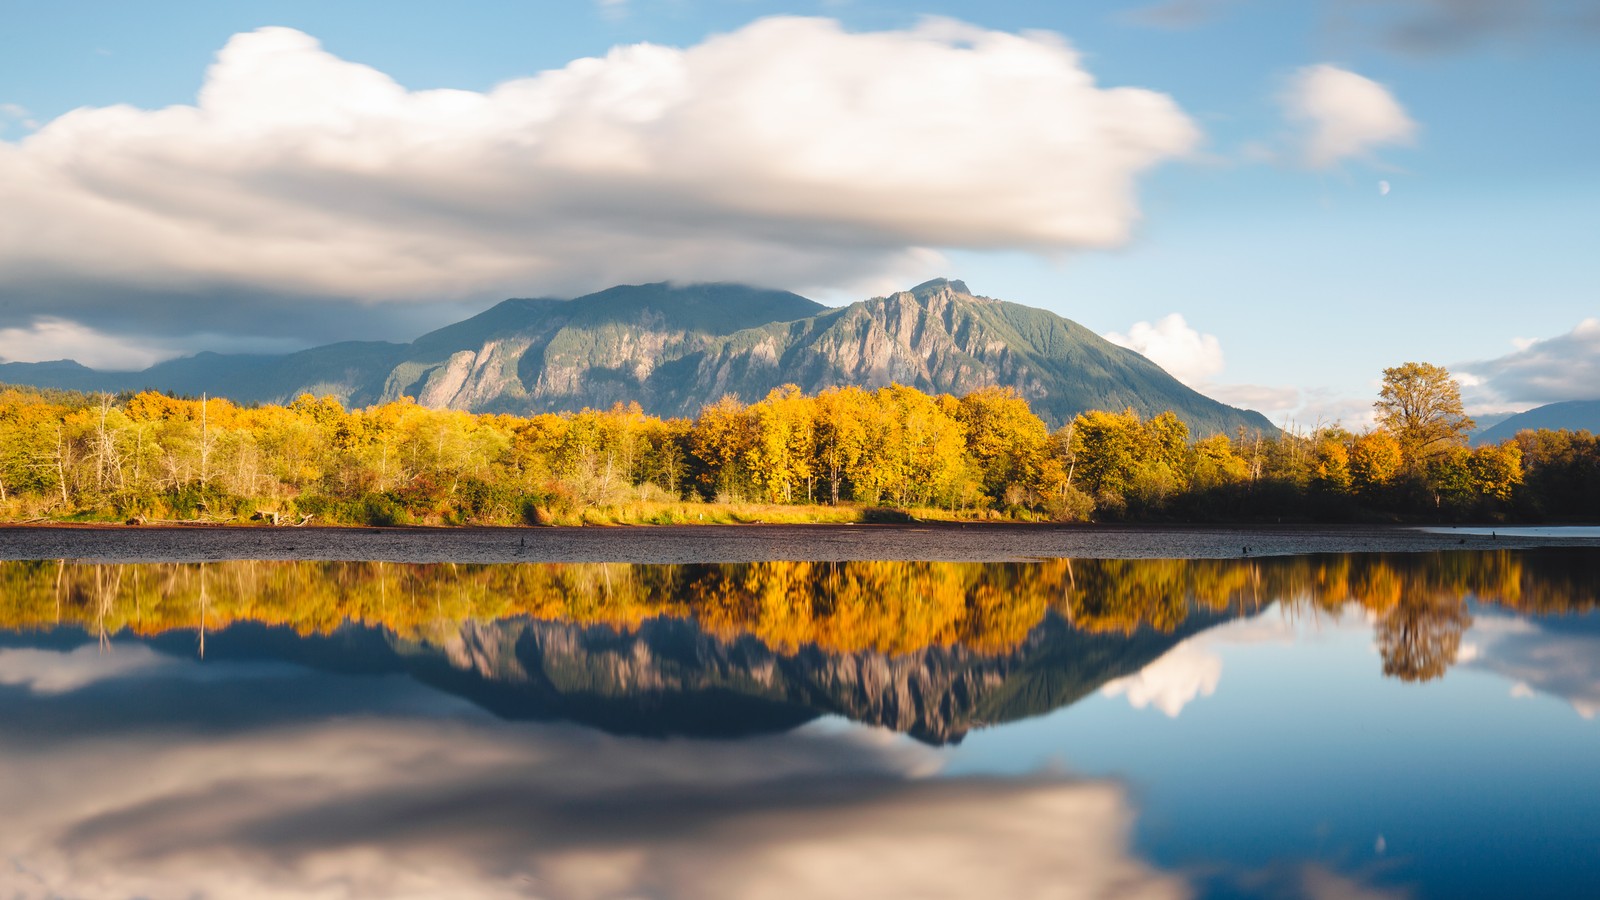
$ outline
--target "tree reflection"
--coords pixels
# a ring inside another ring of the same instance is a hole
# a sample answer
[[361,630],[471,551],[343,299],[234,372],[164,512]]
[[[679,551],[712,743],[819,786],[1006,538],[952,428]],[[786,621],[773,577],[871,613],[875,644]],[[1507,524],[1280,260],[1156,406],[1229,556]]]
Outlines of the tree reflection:
[[1432,680],[1441,677],[1457,658],[1463,633],[1472,621],[1461,596],[1435,595],[1403,599],[1376,623],[1376,637],[1383,663],[1383,674],[1408,682]]
[[1172,632],[1196,613],[1243,615],[1275,602],[1314,614],[1357,605],[1373,613],[1385,674],[1411,682],[1436,679],[1452,664],[1468,626],[1467,599],[1537,614],[1592,610],[1600,593],[1600,558],[1593,552],[1462,551],[1438,554],[1289,557],[1242,560],[1048,560],[1028,563],[780,562],[716,565],[547,564],[489,565],[244,561],[110,565],[56,561],[0,562],[0,628],[35,630],[71,625],[107,640],[120,631],[149,636],[176,629],[216,631],[242,621],[291,628],[303,635],[330,634],[347,622],[384,628],[397,636],[442,644],[466,624],[519,617],[633,631],[649,619],[684,619],[721,640],[752,636],[783,656],[809,649],[832,654],[872,653],[898,657],[932,648],[959,648],[982,655],[1002,655],[1020,647],[1047,616],[1056,615],[1078,632],[1109,636]]

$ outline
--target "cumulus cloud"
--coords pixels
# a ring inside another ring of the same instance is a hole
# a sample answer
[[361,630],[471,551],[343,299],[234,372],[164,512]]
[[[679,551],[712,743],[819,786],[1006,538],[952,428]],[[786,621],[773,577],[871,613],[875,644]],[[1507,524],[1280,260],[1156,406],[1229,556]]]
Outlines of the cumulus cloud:
[[1586,318],[1567,334],[1543,340],[1515,341],[1513,352],[1494,359],[1462,364],[1454,368],[1463,386],[1463,393],[1477,406],[1500,404],[1527,407],[1562,401],[1600,399],[1600,318]]
[[[270,27],[231,38],[209,70],[195,104],[148,110],[127,106],[75,109],[0,152],[0,276],[10,316],[53,315],[98,325],[74,311],[74,291],[87,284],[162,293],[249,291],[369,302],[571,294],[616,283],[661,280],[738,280],[803,289],[901,273],[943,248],[1014,248],[1048,253],[1121,244],[1139,218],[1134,183],[1145,169],[1191,151],[1200,133],[1169,96],[1143,89],[1098,87],[1074,50],[1055,34],[1006,34],[939,19],[901,31],[851,33],[829,19],[768,18],[685,49],[639,43],[482,91],[408,89],[376,69],[332,56],[309,34]],[[138,312],[155,323],[169,315],[159,298]]]
[[1213,380],[1226,367],[1220,340],[1215,335],[1202,333],[1187,323],[1180,313],[1172,313],[1153,323],[1145,321],[1136,322],[1126,333],[1111,332],[1103,335],[1108,341],[1135,351],[1155,363],[1185,385],[1227,404],[1260,411],[1271,417],[1294,409],[1300,405],[1300,392],[1297,388],[1218,383]]
[[1180,313],[1172,313],[1153,323],[1142,321],[1135,323],[1126,334],[1108,332],[1105,339],[1141,354],[1187,385],[1193,386],[1205,383],[1224,368],[1223,350],[1216,335],[1204,334],[1191,327]]
[[[815,729],[737,742],[613,738],[586,729],[424,716],[322,715],[220,730],[201,713],[172,722],[190,704],[167,698],[128,740],[86,740],[58,735],[66,708],[25,738],[1,731],[0,846],[6,847],[8,897],[139,897],[623,897],[1086,896],[1181,897],[1190,893],[1182,880],[1140,861],[1129,846],[1134,814],[1123,786],[1047,775],[1012,779],[927,777],[937,752],[866,728]],[[225,702],[247,708],[262,698],[230,684]],[[137,692],[119,701],[156,707]],[[386,682],[372,691],[415,690]]]
[[1305,164],[1317,168],[1328,167],[1344,159],[1368,157],[1375,148],[1388,145],[1409,145],[1414,143],[1418,127],[1387,87],[1356,73],[1327,64],[1304,67],[1292,77],[1280,100],[1287,118],[1301,129],[1301,151]]

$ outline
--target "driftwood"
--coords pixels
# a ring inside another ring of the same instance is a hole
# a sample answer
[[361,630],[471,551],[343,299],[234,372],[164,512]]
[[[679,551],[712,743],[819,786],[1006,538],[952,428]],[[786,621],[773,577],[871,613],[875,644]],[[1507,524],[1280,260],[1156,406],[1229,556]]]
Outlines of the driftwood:
[[314,514],[304,514],[298,522],[287,522],[279,512],[270,510],[258,510],[250,517],[250,521],[264,521],[271,526],[302,527],[306,525],[314,518]]

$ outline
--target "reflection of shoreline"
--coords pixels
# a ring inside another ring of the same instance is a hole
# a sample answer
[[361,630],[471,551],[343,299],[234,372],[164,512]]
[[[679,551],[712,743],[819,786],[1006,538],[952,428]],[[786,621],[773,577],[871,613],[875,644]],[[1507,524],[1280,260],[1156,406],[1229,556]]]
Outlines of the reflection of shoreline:
[[609,626],[626,631],[653,617],[692,619],[704,630],[726,638],[749,634],[784,654],[809,645],[831,652],[872,651],[891,655],[957,645],[990,654],[1013,650],[1052,610],[1079,631],[1131,633],[1143,627],[1170,632],[1195,609],[1250,611],[1272,603],[1333,611],[1355,603],[1383,618],[1431,607],[1448,614],[1468,598],[1529,613],[1579,613],[1600,604],[1600,549],[1419,554],[1357,554],[1217,560],[1054,559],[1025,563],[950,563],[874,561],[664,565],[613,563],[436,564],[242,561],[150,564],[85,563],[62,560],[0,563],[0,628],[31,629],[73,623],[107,636],[127,631],[148,636],[172,629],[216,628],[238,620],[290,627],[302,634],[329,633],[347,621],[383,627],[401,636],[443,639],[465,623],[519,617]]
[[[225,655],[282,628],[274,659],[320,654],[320,667],[379,665],[381,671],[406,671],[510,718],[567,718],[644,734],[722,734],[735,717],[757,731],[775,730],[827,712],[884,725],[935,743],[958,740],[970,729],[1056,709],[1106,685],[1171,713],[1214,689],[1221,675],[1204,655],[1158,661],[1184,638],[1272,603],[1318,615],[1357,604],[1370,612],[1385,674],[1413,682],[1438,678],[1457,660],[1468,624],[1467,597],[1526,613],[1575,612],[1595,606],[1595,551],[1495,552],[1413,555],[1356,555],[1226,560],[1056,560],[1003,564],[875,562],[644,566],[621,564],[497,565],[243,562],[132,565],[50,562],[0,563],[0,628],[30,632],[71,626],[103,642],[130,633],[182,654]],[[363,633],[369,662],[352,662],[347,642]],[[741,716],[718,715],[717,703],[738,702]]]

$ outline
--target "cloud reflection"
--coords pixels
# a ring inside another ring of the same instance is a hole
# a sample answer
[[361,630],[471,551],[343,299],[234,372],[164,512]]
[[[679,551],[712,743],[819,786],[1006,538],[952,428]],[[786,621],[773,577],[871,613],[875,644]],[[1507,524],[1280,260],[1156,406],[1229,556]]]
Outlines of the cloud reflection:
[[1259,617],[1227,622],[1181,643],[1133,675],[1108,682],[1101,690],[1105,696],[1126,696],[1130,705],[1137,710],[1151,706],[1175,719],[1189,703],[1199,698],[1213,696],[1221,679],[1223,660],[1216,650],[1220,646],[1267,643],[1291,643],[1295,637],[1292,625],[1286,619]]
[[[1120,785],[1043,776],[1019,779],[937,778],[938,753],[881,731],[829,725],[743,742],[621,739],[574,727],[508,725],[477,717],[331,716],[215,733],[202,721],[176,722],[167,708],[151,715],[170,724],[115,741],[83,737],[65,727],[25,746],[0,744],[6,778],[0,781],[0,873],[16,897],[468,897],[1085,896],[1186,897],[1186,884],[1133,858],[1127,841],[1134,814]],[[226,693],[247,709],[265,684],[224,680],[192,682],[194,692]],[[414,686],[379,682],[373,691],[420,690]],[[27,703],[62,703],[66,697],[39,695]],[[55,661],[71,668],[76,654],[54,654]]]
[[1600,633],[1576,628],[1551,627],[1542,623],[1479,611],[1472,632],[1475,650],[1470,659],[1463,657],[1457,662],[1469,668],[1492,672],[1513,681],[1512,697],[1527,697],[1536,692],[1563,699],[1584,719],[1593,719],[1600,714]]
[[174,661],[143,645],[121,645],[102,647],[87,644],[70,651],[59,651],[25,648],[0,650],[0,684],[26,686],[35,694],[58,694],[74,691],[101,681],[139,674],[149,674],[173,665]]

